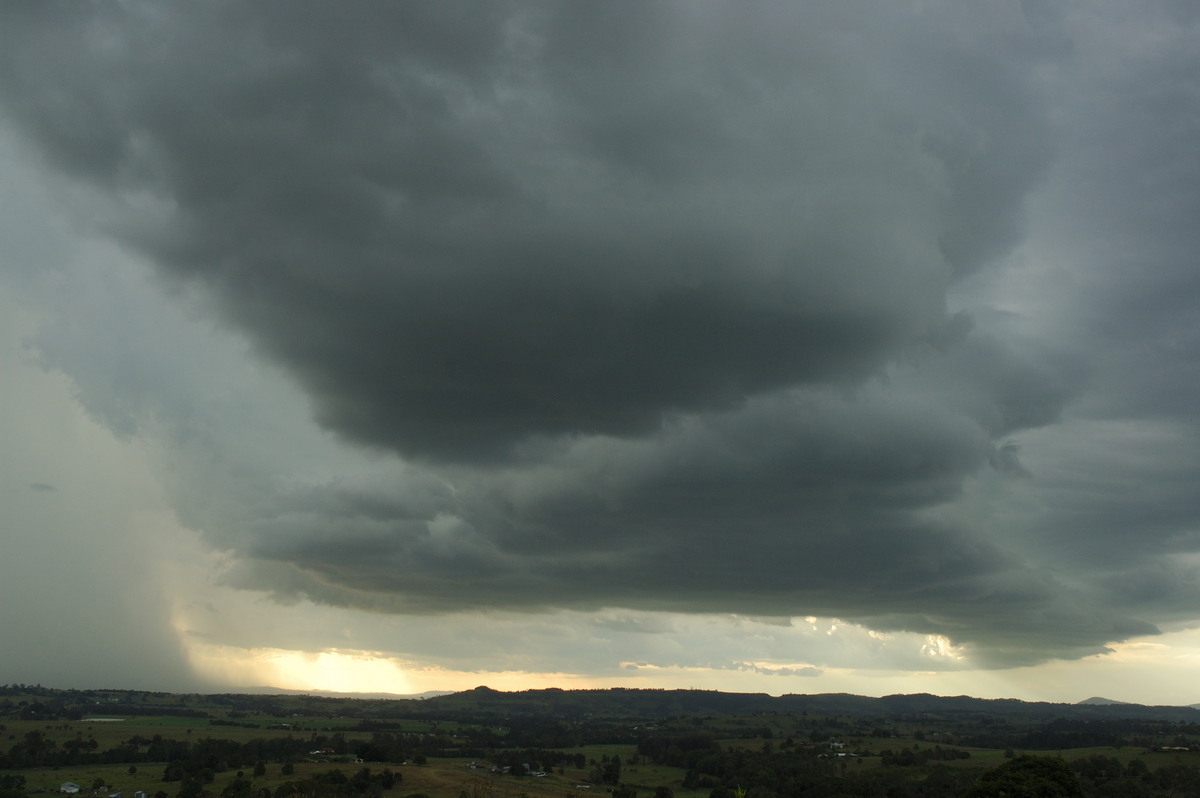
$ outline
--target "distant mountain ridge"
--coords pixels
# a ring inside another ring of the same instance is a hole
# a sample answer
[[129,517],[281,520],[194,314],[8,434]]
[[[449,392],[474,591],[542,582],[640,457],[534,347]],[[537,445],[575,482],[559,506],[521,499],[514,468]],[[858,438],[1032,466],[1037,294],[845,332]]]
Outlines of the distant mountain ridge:
[[[256,692],[209,694],[212,705],[286,715],[298,713],[335,714],[358,717],[386,717],[401,709],[395,704],[407,704],[401,711],[429,719],[538,717],[565,720],[610,719],[619,721],[726,715],[782,714],[911,720],[980,721],[987,719],[1020,721],[1140,719],[1200,724],[1200,706],[1145,706],[1095,696],[1075,704],[923,694],[899,694],[876,698],[844,693],[770,695],[763,693],[728,693],[719,691],[615,688],[583,690],[543,689],[504,693],[484,686],[457,693],[410,696],[354,694],[325,694],[262,688]],[[209,714],[197,706],[198,695],[109,689],[87,690],[46,688],[40,685],[0,685],[0,696],[32,697],[47,703],[37,711],[63,715],[72,710],[93,712],[98,704],[113,715],[168,714],[204,718]]]
[[860,717],[916,717],[960,720],[994,717],[1037,719],[1060,718],[1082,719],[1135,718],[1200,722],[1200,708],[1185,706],[1146,706],[1095,697],[1076,704],[1021,701],[1017,699],[985,699],[966,696],[945,697],[928,694],[893,695],[875,698],[842,693],[805,695],[792,694],[775,697],[765,694],[729,693],[699,690],[664,690],[614,688],[606,690],[563,690],[554,688],[505,693],[482,686],[469,691],[428,698],[421,703],[423,711],[466,712],[496,715],[541,715],[567,717],[600,716],[641,718],[733,714],[778,713],[855,716]]

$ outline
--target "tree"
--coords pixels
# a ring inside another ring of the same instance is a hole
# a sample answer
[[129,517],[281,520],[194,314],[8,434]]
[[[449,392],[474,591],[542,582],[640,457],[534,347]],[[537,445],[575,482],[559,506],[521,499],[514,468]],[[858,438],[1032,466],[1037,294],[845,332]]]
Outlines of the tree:
[[177,795],[177,798],[198,798],[204,793],[204,786],[202,781],[197,778],[190,778],[183,782]]
[[0,798],[25,798],[25,794],[26,776],[19,774],[6,774],[0,773]]
[[243,778],[236,778],[231,783],[224,788],[220,794],[222,798],[251,798],[252,792],[252,787],[250,782]]
[[967,794],[966,798],[1084,798],[1084,792],[1077,777],[1063,760],[1057,758],[1023,755],[1014,758],[984,773]]
[[614,755],[610,760],[602,765],[602,776],[599,783],[610,784],[619,784],[620,782],[622,761],[619,755]]
[[322,774],[318,774],[313,777],[315,781],[324,784],[336,785],[347,784],[349,780],[342,770],[336,768],[328,771]]

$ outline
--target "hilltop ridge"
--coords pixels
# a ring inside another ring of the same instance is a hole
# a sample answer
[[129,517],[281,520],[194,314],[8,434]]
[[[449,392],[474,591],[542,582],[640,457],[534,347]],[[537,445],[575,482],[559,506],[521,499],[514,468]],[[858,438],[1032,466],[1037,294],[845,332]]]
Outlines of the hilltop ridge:
[[[1036,720],[1058,718],[1080,720],[1132,718],[1200,723],[1200,706],[1150,706],[1094,697],[1075,703],[1029,702],[1011,698],[986,699],[967,696],[939,696],[926,693],[888,695],[879,698],[843,693],[769,695],[765,693],[739,693],[690,689],[646,689],[640,688],[570,689],[550,688],[505,692],[482,685],[466,691],[408,697],[305,693],[272,690],[259,693],[230,693],[208,696],[220,704],[236,708],[254,705],[285,713],[297,709],[365,716],[389,712],[388,707],[403,703],[408,714],[433,718],[467,714],[495,718],[529,716],[569,719],[594,718],[659,718],[770,713],[827,716],[977,720],[985,717]],[[192,715],[198,712],[186,695],[173,704],[168,694],[131,690],[68,690],[24,685],[0,686],[0,696],[31,695],[48,705],[62,708],[104,705],[106,711],[136,715],[169,712]]]
[[1123,717],[1200,722],[1200,709],[1188,706],[1151,706],[1093,698],[1074,704],[1024,701],[1010,698],[988,699],[965,696],[938,696],[924,693],[890,695],[876,698],[845,693],[811,694],[787,694],[776,697],[763,693],[732,693],[706,690],[613,688],[581,690],[543,689],[503,692],[482,686],[466,691],[424,699],[424,711],[470,712],[497,715],[543,715],[567,717],[598,716],[627,717],[661,717],[769,713],[894,717],[913,716],[952,719],[971,719],[985,716],[1036,719],[1050,718],[1097,719]]

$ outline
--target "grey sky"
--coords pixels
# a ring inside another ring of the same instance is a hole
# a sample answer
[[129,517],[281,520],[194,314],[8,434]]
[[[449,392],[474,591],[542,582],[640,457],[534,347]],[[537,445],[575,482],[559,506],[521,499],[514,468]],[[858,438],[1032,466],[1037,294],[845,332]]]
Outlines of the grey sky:
[[[769,626],[802,617],[838,618],[879,634],[947,638],[973,667],[1017,667],[1102,653],[1109,645],[1200,621],[1197,412],[1200,90],[1196,17],[1187,3],[749,3],[157,3],[7,6],[0,27],[0,97],[7,173],[3,286],[23,321],[10,323],[8,360],[56,381],[154,486],[156,500],[220,562],[207,582],[288,601],[409,620],[412,640],[358,646],[436,659],[455,647],[435,629],[488,611],[532,619],[622,617],[678,629],[729,613]],[[861,661],[917,669],[917,653],[870,654],[866,635],[841,653],[806,637],[792,653],[759,652],[795,676]],[[52,476],[5,457],[22,503],[73,501]],[[628,662],[737,668],[745,659],[642,650]],[[535,645],[524,670],[578,672],[585,665]],[[216,624],[204,634],[249,646],[234,624]],[[6,429],[32,451],[36,434],[8,419]],[[310,637],[297,650],[340,645]]]

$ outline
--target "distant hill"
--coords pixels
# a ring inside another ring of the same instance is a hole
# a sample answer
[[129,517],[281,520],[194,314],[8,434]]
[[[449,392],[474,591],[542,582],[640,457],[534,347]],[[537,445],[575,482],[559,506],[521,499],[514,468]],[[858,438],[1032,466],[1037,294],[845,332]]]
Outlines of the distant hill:
[[1092,705],[1096,706],[1119,705],[1126,705],[1130,702],[1124,702],[1097,696],[1094,696],[1076,703],[1079,705]]

